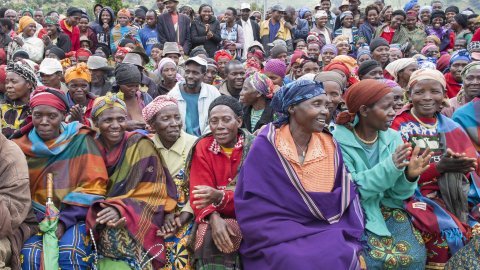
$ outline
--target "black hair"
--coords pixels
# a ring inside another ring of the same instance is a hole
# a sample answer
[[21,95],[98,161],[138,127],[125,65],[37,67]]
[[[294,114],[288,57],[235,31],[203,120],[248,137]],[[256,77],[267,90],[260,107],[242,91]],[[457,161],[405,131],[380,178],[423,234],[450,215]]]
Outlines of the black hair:
[[233,16],[237,16],[237,14],[238,14],[236,9],[232,7],[229,7],[226,9],[232,11],[233,15]]
[[153,12],[156,19],[158,16],[158,15],[156,11],[152,9],[151,8],[150,10],[146,11],[146,13]]
[[10,20],[5,18],[1,18],[0,21],[0,23],[2,26],[6,26],[8,30],[12,30],[13,29],[13,25],[11,21]]
[[200,6],[198,10],[199,15],[200,14],[203,8],[208,7],[212,10],[212,14],[213,12],[213,7],[211,5],[207,4],[204,4],[200,5]]
[[480,15],[478,14],[470,14],[472,15],[468,15],[467,20],[474,19],[472,18],[476,18]]
[[395,16],[399,15],[403,17],[405,20],[406,18],[406,13],[402,10],[395,10],[394,12],[393,10],[392,17],[393,18]]
[[238,100],[231,96],[223,95],[218,97],[210,104],[208,111],[208,115],[210,116],[210,113],[213,108],[220,105],[224,105],[230,108],[238,118],[243,116],[243,110],[242,106]]
[[157,48],[161,50],[163,50],[164,46],[164,45],[160,43],[157,43],[153,45],[152,48],[153,50],[153,48]]
[[49,11],[46,15],[46,16],[50,16],[54,13],[59,14],[57,11]]
[[0,8],[0,18],[4,18],[5,16],[5,12],[9,9],[5,7],[2,8]]
[[242,63],[238,60],[230,60],[225,66],[225,74],[228,74],[229,73],[231,68],[236,65],[242,65]]
[[365,9],[365,18],[367,18],[368,14],[369,11],[374,10],[378,12],[376,13],[380,14],[381,11],[379,6],[375,4],[372,4],[368,5]]

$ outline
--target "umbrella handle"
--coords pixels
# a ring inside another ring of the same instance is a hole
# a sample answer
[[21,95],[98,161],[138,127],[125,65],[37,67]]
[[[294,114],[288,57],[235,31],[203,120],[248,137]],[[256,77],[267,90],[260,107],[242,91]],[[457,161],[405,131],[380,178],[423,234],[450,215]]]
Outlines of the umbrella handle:
[[53,173],[48,173],[47,176],[47,203],[54,203],[52,202],[53,194]]

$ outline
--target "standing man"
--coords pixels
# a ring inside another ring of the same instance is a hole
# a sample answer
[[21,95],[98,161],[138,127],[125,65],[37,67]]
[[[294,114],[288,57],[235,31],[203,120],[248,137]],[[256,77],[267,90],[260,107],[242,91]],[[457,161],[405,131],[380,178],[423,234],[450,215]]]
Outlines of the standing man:
[[285,27],[290,30],[292,37],[293,40],[300,39],[304,39],[305,41],[307,37],[309,32],[309,28],[308,21],[304,19],[300,19],[297,15],[296,9],[291,6],[287,6],[285,10]]
[[334,28],[336,19],[336,15],[330,10],[331,8],[331,0],[321,0],[320,2],[320,6],[322,10],[323,10],[327,13],[328,17],[326,25],[326,27],[330,29],[331,30]]
[[146,22],[142,29],[139,30],[139,35],[142,45],[145,50],[147,55],[150,56],[153,46],[159,42],[157,28],[156,30],[157,20],[157,13],[153,10],[149,10],[146,14]]
[[244,48],[242,56],[243,59],[247,59],[248,49],[252,45],[255,40],[256,41],[260,42],[260,27],[255,20],[251,19],[250,20],[251,8],[249,3],[242,3],[240,9],[241,14],[240,19],[236,23],[243,27],[244,39],[245,43],[244,44]]
[[443,11],[443,2],[440,0],[433,0],[431,3],[432,8],[432,12],[438,10]]
[[77,25],[78,25],[83,13],[81,10],[75,7],[71,7],[67,9],[67,17],[59,22],[61,30],[66,34],[68,35],[71,41],[72,47],[71,46],[71,51],[75,51],[79,49],[80,47],[80,31]]
[[207,62],[203,59],[197,56],[188,59],[185,63],[185,80],[178,83],[175,86],[166,96],[174,97],[178,101],[178,105],[183,123],[182,128],[189,134],[196,136],[200,136],[207,133],[209,131],[208,118],[209,105],[221,94],[214,86],[203,83],[207,68]]
[[349,0],[349,10],[353,13],[354,19],[354,24],[357,28],[359,27],[360,19],[364,17],[364,14],[360,11],[359,7],[361,3],[360,0]]
[[190,27],[191,22],[189,17],[183,14],[178,13],[177,8],[179,1],[177,0],[167,0],[164,2],[165,6],[166,12],[158,16],[157,29],[159,37],[159,43],[163,45],[166,42],[176,42],[183,47],[185,55],[188,55],[190,51],[191,46]]
[[165,11],[165,5],[164,0],[156,0],[156,4],[158,9],[157,12],[159,15],[164,13]]
[[225,72],[227,76],[226,80],[218,87],[220,94],[234,97],[238,100],[240,96],[240,93],[242,89],[244,84],[246,71],[243,65],[240,61],[236,60],[232,60],[226,64],[225,68]]
[[271,16],[269,20],[265,20],[261,23],[260,30],[260,34],[261,42],[266,52],[267,56],[269,56],[271,46],[268,46],[278,39],[285,41],[287,45],[288,52],[293,52],[293,44],[292,37],[291,33],[289,29],[285,27],[285,22],[283,19],[286,10],[279,5],[274,5],[271,9]]

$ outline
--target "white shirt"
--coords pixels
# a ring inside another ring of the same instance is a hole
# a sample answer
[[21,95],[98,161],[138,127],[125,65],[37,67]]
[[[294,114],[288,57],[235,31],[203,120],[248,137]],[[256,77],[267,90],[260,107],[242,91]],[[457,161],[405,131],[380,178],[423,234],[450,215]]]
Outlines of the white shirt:
[[248,48],[252,45],[254,41],[254,37],[253,30],[250,19],[246,20],[248,21],[243,21],[241,18],[242,27],[244,32],[244,35],[245,43],[243,51],[242,58],[245,59],[247,58],[248,50]]

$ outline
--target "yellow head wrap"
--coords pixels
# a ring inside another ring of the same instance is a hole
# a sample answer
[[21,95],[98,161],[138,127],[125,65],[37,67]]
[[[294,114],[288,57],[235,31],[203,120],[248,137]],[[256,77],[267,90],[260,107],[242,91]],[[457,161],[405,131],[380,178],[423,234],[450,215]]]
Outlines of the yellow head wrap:
[[88,67],[85,63],[80,63],[75,66],[68,68],[65,73],[65,82],[68,83],[72,80],[75,79],[79,79],[77,78],[83,79],[90,83],[91,81],[91,73]]
[[92,107],[92,111],[91,114],[93,118],[97,118],[102,112],[109,108],[117,107],[127,112],[127,109],[126,104],[115,94],[109,93],[105,96],[104,96],[96,98]]
[[18,34],[22,33],[25,28],[29,25],[33,23],[34,24],[36,24],[35,20],[32,18],[28,16],[24,16],[20,18],[19,23],[18,29],[17,32]]

